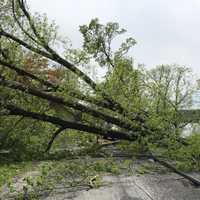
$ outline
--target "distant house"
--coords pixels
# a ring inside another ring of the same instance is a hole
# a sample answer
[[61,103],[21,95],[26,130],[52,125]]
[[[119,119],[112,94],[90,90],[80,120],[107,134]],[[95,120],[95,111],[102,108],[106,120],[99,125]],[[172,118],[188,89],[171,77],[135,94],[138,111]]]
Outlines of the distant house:
[[182,103],[180,110],[179,108],[179,112],[181,112],[183,119],[184,122],[199,122],[200,120],[200,90],[195,90],[186,100],[184,103],[183,105]]
[[193,93],[191,98],[192,100],[190,109],[195,110],[200,110],[200,90],[195,90],[197,91],[193,91],[195,92]]
[[184,123],[188,123],[183,130],[183,135],[186,136],[190,135],[193,132],[200,132],[200,124],[199,126],[200,118],[200,88],[199,90],[195,90],[185,102],[181,107],[179,110],[182,116],[182,120]]
[[198,90],[193,91],[193,92],[185,101],[181,106],[181,110],[200,110],[200,89]]

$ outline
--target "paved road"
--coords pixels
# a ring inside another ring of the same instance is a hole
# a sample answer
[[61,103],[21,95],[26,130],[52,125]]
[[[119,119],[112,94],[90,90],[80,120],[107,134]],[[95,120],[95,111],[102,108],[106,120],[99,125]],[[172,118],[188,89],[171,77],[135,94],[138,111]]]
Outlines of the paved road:
[[[189,183],[185,180],[174,174],[168,174],[164,175],[149,175],[133,176],[129,177],[125,176],[108,176],[104,177],[104,182],[106,185],[97,189],[87,190],[83,188],[78,191],[69,190],[65,189],[61,189],[53,192],[49,197],[42,198],[42,200],[200,200],[200,188],[196,188]],[[195,174],[194,177],[200,178],[200,175]]]

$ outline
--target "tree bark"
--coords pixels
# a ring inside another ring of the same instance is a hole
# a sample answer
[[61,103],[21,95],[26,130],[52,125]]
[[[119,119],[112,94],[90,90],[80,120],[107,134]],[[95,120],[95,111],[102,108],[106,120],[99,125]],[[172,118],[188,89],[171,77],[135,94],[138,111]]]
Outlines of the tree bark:
[[24,86],[23,84],[13,81],[9,81],[0,76],[0,85],[11,88],[12,89],[16,89],[31,95],[36,96],[49,101],[62,105],[66,106],[90,115],[94,117],[99,118],[106,121],[106,122],[114,124],[122,128],[124,128],[131,131],[140,131],[140,128],[135,127],[130,123],[128,123],[124,120],[114,117],[111,116],[107,114],[93,109],[87,106],[81,104],[77,102],[70,102],[61,97],[54,96],[30,87],[28,86]]
[[26,117],[42,121],[51,123],[58,126],[62,127],[66,129],[67,128],[86,132],[103,136],[108,137],[115,139],[118,139],[132,141],[136,140],[138,137],[138,136],[133,134],[129,134],[125,132],[116,131],[112,130],[109,130],[94,126],[85,125],[81,123],[72,122],[68,121],[55,117],[43,114],[35,113],[36,112],[27,111],[18,107],[14,105],[8,104],[2,105],[2,107],[3,107],[9,111],[9,115],[23,116]]

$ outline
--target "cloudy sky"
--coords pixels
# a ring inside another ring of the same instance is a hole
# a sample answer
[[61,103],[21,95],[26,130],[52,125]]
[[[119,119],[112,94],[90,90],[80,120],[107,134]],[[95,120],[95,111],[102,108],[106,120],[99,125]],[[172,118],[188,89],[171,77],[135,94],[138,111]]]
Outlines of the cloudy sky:
[[131,36],[135,38],[137,42],[137,44],[131,53],[135,59],[136,64],[137,63],[145,64],[147,68],[162,64],[171,64],[175,63],[192,68],[195,74],[200,78],[200,0],[123,0],[68,0],[41,0],[27,0],[32,11],[36,11],[42,13],[46,13],[48,17],[59,25],[60,34],[71,39],[74,47],[79,47],[81,44],[81,36],[78,31],[79,25],[86,24],[93,18],[98,17],[102,23],[105,23],[111,21],[117,22],[128,31],[126,35],[127,37]]

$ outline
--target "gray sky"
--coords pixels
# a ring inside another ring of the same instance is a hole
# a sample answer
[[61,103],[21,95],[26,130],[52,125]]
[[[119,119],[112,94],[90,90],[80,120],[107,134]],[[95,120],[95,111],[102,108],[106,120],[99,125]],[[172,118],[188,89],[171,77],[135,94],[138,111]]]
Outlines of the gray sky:
[[46,13],[50,20],[54,19],[60,28],[59,30],[61,35],[69,37],[75,47],[79,47],[81,43],[81,36],[78,30],[79,25],[86,24],[93,18],[98,17],[102,23],[113,21],[117,22],[129,32],[126,35],[127,37],[131,36],[136,39],[137,44],[133,50],[132,54],[136,62],[145,64],[147,68],[162,64],[171,64],[175,63],[189,67],[191,67],[195,74],[200,77],[200,0],[114,0],[74,0],[70,1],[64,0],[28,0],[29,5],[32,10],[42,13]]

